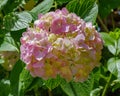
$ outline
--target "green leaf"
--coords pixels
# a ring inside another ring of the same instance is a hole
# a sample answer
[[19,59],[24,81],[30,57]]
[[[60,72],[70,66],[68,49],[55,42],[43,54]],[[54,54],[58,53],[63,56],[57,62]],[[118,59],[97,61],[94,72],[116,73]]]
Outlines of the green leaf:
[[117,8],[120,6],[120,0],[99,0],[99,13],[102,18],[106,18],[104,17],[108,16],[109,13],[113,11],[111,10]]
[[107,63],[108,67],[108,69],[112,74],[117,75],[117,69],[116,62],[116,58],[110,58]]
[[11,85],[10,86],[11,90],[11,94],[15,95],[13,96],[18,96],[19,84],[19,77],[24,65],[22,61],[19,60],[15,65],[12,71],[11,72],[10,77],[10,81]]
[[88,14],[87,13],[84,19],[84,20],[88,22],[92,22],[95,23],[98,12],[98,5],[95,3],[91,9]]
[[116,51],[117,51],[116,47],[113,45],[108,45],[108,50],[114,55],[116,55]]
[[100,88],[97,88],[91,91],[90,96],[100,96],[101,90],[104,88],[101,86],[98,87]]
[[22,38],[22,33],[26,31],[26,29],[21,29],[23,30],[13,31],[10,32],[11,36],[14,40],[15,41],[19,43],[20,41],[21,36]]
[[110,49],[111,49],[110,52],[117,56],[118,54],[119,56],[120,50],[120,29],[118,28],[117,27],[114,31],[109,33],[109,35],[113,38],[114,42],[114,45],[110,45],[110,48],[109,47],[108,45],[109,50]]
[[8,1],[9,0],[0,0],[0,12],[4,6],[5,6]]
[[0,82],[0,96],[8,96],[10,92],[10,81],[8,80],[2,79]]
[[108,70],[118,78],[120,78],[120,59],[119,59],[116,57],[112,58],[110,58],[107,63],[108,67]]
[[6,16],[5,17],[3,22],[6,29],[7,30],[12,31],[16,31],[22,29],[23,29],[29,26],[29,22],[30,24],[32,20],[32,17],[29,13],[24,11],[25,12],[21,12],[16,14],[17,13],[12,13]]
[[19,85],[19,96],[24,96],[24,93],[28,87],[29,87],[33,80],[33,78],[30,74],[29,71],[24,68],[20,74]]
[[95,1],[97,0],[72,0],[72,1],[68,3],[66,7],[67,7],[67,8],[70,12],[74,12],[75,13],[87,22],[91,22],[94,23],[96,19],[98,11],[98,7]]
[[[20,5],[21,3],[21,6],[24,0],[8,0],[7,4],[5,5],[3,11],[4,9],[4,13],[7,14],[16,10]],[[5,0],[3,0],[3,1],[4,1]]]
[[53,79],[54,78],[51,78],[45,81],[45,85],[51,90],[55,88],[60,85],[61,81],[61,79],[58,75],[57,77]]
[[43,14],[49,11],[53,4],[53,0],[45,0],[31,10],[30,12],[34,13],[34,15],[35,13],[37,17],[39,15],[37,14],[43,13]]
[[4,38],[4,40],[0,46],[0,51],[19,51],[16,44],[14,40],[9,33],[7,33]]
[[5,61],[4,60],[0,58],[0,64],[3,64]]
[[118,73],[117,78],[120,79],[120,60],[119,58],[116,62],[117,70]]
[[70,0],[54,0],[57,2],[61,4],[66,3],[72,1]]
[[101,36],[104,42],[104,44],[105,46],[112,45],[114,46],[114,42],[115,42],[114,38],[113,38],[107,33],[101,32],[103,33],[100,33]]
[[44,87],[44,80],[42,78],[38,77],[36,79],[35,77],[27,90],[30,90],[42,87],[43,85]]
[[117,90],[119,87],[120,89],[120,79],[115,79],[117,80],[113,80],[111,84],[112,88],[111,86],[112,90],[112,92],[116,92],[114,91]]
[[101,77],[101,68],[99,67],[97,67],[93,69],[91,73],[93,76],[90,77],[93,78],[94,78],[94,86],[95,88],[99,86],[99,81]]
[[64,81],[64,84],[63,82],[60,84],[62,89],[67,95],[68,96],[75,96],[70,84],[70,83]]
[[61,84],[61,87],[65,93],[69,96],[89,96],[91,91],[92,91],[94,84],[94,78],[92,74],[89,79],[84,82],[75,82],[65,83]]
[[117,54],[115,55],[119,55],[120,51],[120,36],[119,39],[117,41]]

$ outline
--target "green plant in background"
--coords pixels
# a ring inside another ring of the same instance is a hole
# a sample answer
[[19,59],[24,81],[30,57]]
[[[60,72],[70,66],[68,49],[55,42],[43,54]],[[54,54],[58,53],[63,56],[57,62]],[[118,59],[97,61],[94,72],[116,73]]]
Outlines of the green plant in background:
[[[54,79],[50,78],[48,80],[44,80],[41,78],[34,78],[30,75],[29,71],[26,70],[25,65],[20,59],[15,63],[13,68],[11,71],[6,70],[3,66],[4,62],[5,62],[2,56],[0,54],[0,96],[55,96],[112,96],[112,94],[115,96],[119,96],[120,82],[120,48],[120,29],[118,28],[116,30],[116,25],[119,28],[120,24],[115,22],[116,14],[114,18],[114,9],[119,10],[120,5],[120,1],[118,0],[0,0],[0,53],[5,52],[17,52],[20,56],[20,39],[22,35],[22,33],[26,31],[26,28],[30,26],[30,27],[33,26],[33,22],[37,19],[39,13],[45,14],[49,11],[54,11],[57,9],[61,9],[65,7],[71,12],[75,13],[87,22],[92,22],[98,29],[100,26],[102,32],[100,32],[101,36],[103,40],[104,46],[102,53],[101,65],[93,70],[90,74],[88,79],[86,81],[82,82],[78,82],[70,81],[72,82],[67,82],[62,78],[58,76]],[[117,21],[119,22],[119,17],[117,17]],[[112,13],[111,15],[109,14]]]
[[[109,52],[113,55],[108,59],[107,64],[107,70],[110,72],[109,75],[106,80],[108,80],[105,82],[107,82],[105,86],[103,91],[102,96],[106,96],[105,95],[109,87],[112,86],[112,89],[110,90],[114,91],[116,87],[116,84],[118,84],[117,86],[119,85],[120,73],[120,67],[119,69],[120,65],[120,56],[119,58],[120,50],[120,29],[115,29],[114,31],[109,33],[110,34],[106,33],[101,33],[101,35],[104,41],[104,45],[108,48]],[[117,83],[112,83],[115,82]]]

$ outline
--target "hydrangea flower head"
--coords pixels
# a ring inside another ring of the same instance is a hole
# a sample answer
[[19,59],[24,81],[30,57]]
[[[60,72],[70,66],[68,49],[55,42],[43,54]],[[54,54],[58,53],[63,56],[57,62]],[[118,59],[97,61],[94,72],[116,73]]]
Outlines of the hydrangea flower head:
[[37,77],[41,77],[45,79],[51,78],[55,78],[58,74],[59,75],[69,81],[73,79],[73,80],[78,81],[82,81],[86,80],[87,77],[94,67],[99,66],[99,62],[101,58],[102,41],[99,34],[92,25],[91,23],[87,23],[75,14],[73,13],[69,13],[66,8],[61,9],[63,10],[57,10],[54,12],[50,12],[43,15],[39,14],[39,19],[34,22],[34,27],[32,28],[27,28],[29,29],[25,32],[24,32],[22,37],[21,38],[21,48],[20,46],[21,52],[21,59],[26,63],[26,67],[30,72],[32,76]]

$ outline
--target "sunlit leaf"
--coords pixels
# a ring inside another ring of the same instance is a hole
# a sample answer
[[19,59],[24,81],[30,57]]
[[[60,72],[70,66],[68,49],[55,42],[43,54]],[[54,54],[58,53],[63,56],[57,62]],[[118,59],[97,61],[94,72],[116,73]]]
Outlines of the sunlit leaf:
[[96,18],[98,13],[98,5],[95,3],[89,12],[85,17],[84,20],[88,22],[88,21],[91,22],[95,23]]
[[3,64],[4,62],[4,60],[0,58],[0,64]]
[[117,56],[120,52],[120,36],[119,39],[117,41]]
[[111,84],[112,88],[112,92],[115,92],[119,87],[120,89],[120,79],[115,79],[117,80],[113,80]]
[[90,96],[100,96],[101,91],[103,88],[101,85],[100,87],[95,89],[91,91]]
[[2,44],[0,46],[0,51],[19,51],[16,44],[14,40],[9,33],[7,33],[4,38]]
[[3,22],[6,29],[7,30],[12,31],[16,31],[21,29],[26,28],[29,26],[29,22],[30,24],[32,20],[32,16],[27,12],[21,12],[17,14],[16,13],[12,13],[6,16],[5,15],[4,21],[5,22]]
[[91,91],[92,91],[92,90],[94,83],[94,78],[92,74],[91,77],[87,80],[84,82],[75,82],[65,83],[61,83],[61,87],[65,93],[69,96],[89,96]]
[[62,90],[69,96],[75,96],[75,95],[72,89],[70,84],[67,82],[63,83],[61,85]]
[[97,0],[72,0],[72,1],[68,3],[66,7],[67,7],[67,8],[70,12],[74,12],[75,13],[87,22],[90,22],[95,23],[95,22],[97,15],[98,11],[98,7],[95,1]]
[[9,0],[0,0],[0,9],[1,11],[4,6],[8,1]]
[[58,75],[57,77],[53,79],[54,78],[51,78],[45,81],[45,85],[51,90],[55,88],[60,85],[61,81],[61,79]]
[[19,95],[22,96],[24,95],[24,93],[28,87],[29,87],[33,80],[33,78],[30,74],[29,71],[24,68],[20,74],[19,85]]
[[31,12],[35,14],[36,14],[37,17],[39,15],[37,14],[43,13],[43,14],[49,11],[53,4],[53,0],[45,0],[39,4],[30,11]]
[[112,58],[110,58],[107,63],[108,67],[108,70],[117,77],[120,78],[120,59],[119,59],[116,57]]
[[120,50],[120,29],[118,28],[117,27],[114,31],[109,33],[109,36],[113,38],[112,39],[110,39],[114,41],[114,45],[110,45],[108,46],[109,50],[112,54],[117,56],[118,54],[119,56]]
[[117,78],[120,79],[120,60],[119,58],[116,62],[117,70],[118,73]]
[[108,33],[102,33],[104,32],[100,33],[101,36],[104,42],[105,47],[106,46],[110,45],[114,45],[115,40],[113,40],[115,39],[111,37]]
[[114,55],[115,55],[117,50],[115,46],[113,45],[108,45],[108,50]]

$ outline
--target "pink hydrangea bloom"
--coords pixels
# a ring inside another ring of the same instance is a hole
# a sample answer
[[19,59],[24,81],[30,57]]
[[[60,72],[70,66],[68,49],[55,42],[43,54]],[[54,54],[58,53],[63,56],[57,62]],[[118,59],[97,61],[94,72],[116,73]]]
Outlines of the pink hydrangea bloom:
[[59,75],[69,81],[73,79],[73,80],[78,81],[85,81],[92,69],[99,65],[99,62],[101,58],[102,41],[99,34],[92,25],[92,23],[87,23],[75,14],[74,13],[70,13],[64,8],[61,10],[57,10],[54,12],[50,12],[43,15],[39,15],[39,19],[35,21],[34,26],[33,28],[27,28],[29,29],[25,32],[24,32],[22,37],[21,38],[21,48],[20,46],[21,54],[21,59],[27,64],[26,67],[30,72],[32,76],[37,77],[41,77],[45,79],[51,78],[55,78],[58,74]]

